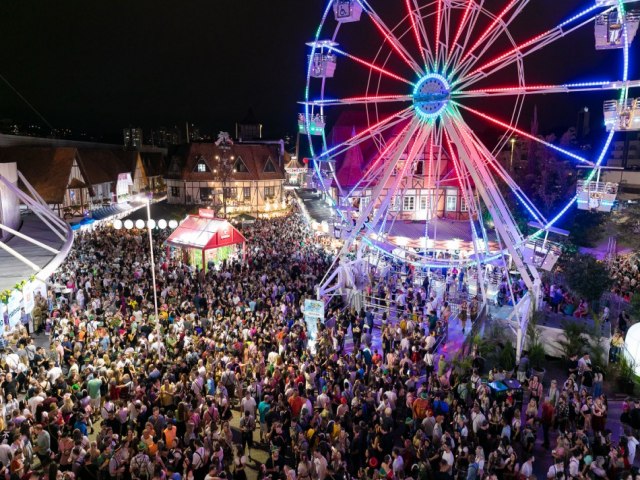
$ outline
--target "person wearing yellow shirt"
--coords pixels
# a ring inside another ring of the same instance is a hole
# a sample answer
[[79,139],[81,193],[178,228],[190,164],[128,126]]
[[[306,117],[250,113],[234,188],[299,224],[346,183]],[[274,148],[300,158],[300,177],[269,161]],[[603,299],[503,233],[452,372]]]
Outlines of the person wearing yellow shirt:
[[160,401],[162,406],[166,408],[173,406],[174,402],[174,397],[176,390],[175,384],[171,383],[169,379],[165,379],[163,384],[160,390]]

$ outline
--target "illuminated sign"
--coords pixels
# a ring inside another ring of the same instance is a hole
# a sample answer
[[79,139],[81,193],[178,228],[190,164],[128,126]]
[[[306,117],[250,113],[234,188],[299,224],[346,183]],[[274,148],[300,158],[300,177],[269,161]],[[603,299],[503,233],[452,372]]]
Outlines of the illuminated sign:
[[215,218],[214,211],[211,209],[206,209],[203,208],[199,209],[199,217],[203,218],[207,218],[211,219]]

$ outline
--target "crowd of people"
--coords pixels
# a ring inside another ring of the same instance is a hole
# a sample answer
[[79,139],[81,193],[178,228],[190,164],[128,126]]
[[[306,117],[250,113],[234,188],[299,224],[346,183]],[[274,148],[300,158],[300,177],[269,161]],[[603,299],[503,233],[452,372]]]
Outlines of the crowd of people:
[[640,279],[640,259],[634,254],[629,254],[625,255],[617,255],[609,264],[609,271],[614,283],[612,292],[622,297],[625,301],[629,301],[632,294],[636,292]]
[[[227,261],[207,271],[197,270],[165,250],[162,233],[155,233],[158,319],[155,315],[148,246],[137,232],[102,229],[78,235],[73,251],[52,282],[65,285],[72,293],[41,299],[49,329],[51,348],[37,347],[24,329],[18,334],[14,352],[4,357],[0,409],[0,477],[60,479],[246,479],[250,467],[262,479],[281,480],[404,479],[421,480],[534,479],[534,444],[548,449],[554,461],[546,476],[553,479],[617,478],[633,465],[637,440],[631,431],[615,443],[606,427],[607,398],[593,388],[593,370],[588,356],[573,360],[566,383],[545,386],[523,368],[524,406],[512,389],[499,397],[484,380],[484,361],[477,355],[467,368],[454,368],[437,349],[436,337],[451,323],[467,320],[453,315],[438,293],[413,284],[392,299],[399,308],[394,316],[376,318],[371,309],[355,310],[335,300],[328,305],[324,321],[319,322],[314,353],[307,348],[309,330],[303,314],[304,299],[316,297],[314,289],[333,259],[317,244],[299,213],[283,218],[258,221],[242,230],[248,242],[245,261]],[[257,448],[267,452],[264,462],[255,461]],[[552,450],[549,430],[559,432]],[[463,310],[477,313],[478,305],[472,303]]]

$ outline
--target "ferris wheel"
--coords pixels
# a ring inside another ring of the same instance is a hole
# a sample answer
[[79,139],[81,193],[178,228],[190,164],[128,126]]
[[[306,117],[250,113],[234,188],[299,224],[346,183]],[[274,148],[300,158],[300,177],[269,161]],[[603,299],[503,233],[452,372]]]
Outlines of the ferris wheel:
[[[346,287],[361,288],[372,258],[400,259],[423,270],[460,266],[477,269],[477,294],[487,297],[483,266],[506,257],[532,293],[539,282],[538,268],[551,269],[560,253],[550,238],[558,221],[571,208],[610,211],[617,194],[617,185],[600,181],[600,170],[616,131],[640,130],[640,101],[628,95],[640,82],[629,78],[630,48],[638,27],[638,13],[624,0],[598,0],[577,12],[567,12],[563,20],[523,39],[523,19],[535,8],[536,1],[520,0],[487,1],[481,0],[328,0],[308,55],[305,94],[298,120],[299,131],[307,136],[317,183],[336,210],[335,234],[345,241],[334,270],[323,280],[318,293],[327,296]],[[525,100],[553,94],[560,107],[569,96],[587,93],[607,96],[602,110],[607,131],[590,153],[558,145],[520,126]],[[568,202],[550,213],[535,203],[516,180],[512,168],[499,158],[516,137],[586,168],[588,173],[576,186],[576,192]],[[579,63],[566,81],[546,80],[540,70],[540,56],[583,29],[594,32],[588,44],[571,44],[571,48],[589,55],[614,55],[621,68],[607,71],[604,79],[582,78]],[[533,228],[524,232],[515,221],[507,196],[511,196],[528,215]],[[490,144],[478,132],[482,125],[502,130],[499,140]],[[339,125],[344,115],[360,120]],[[330,136],[326,129],[331,122],[335,125]]]

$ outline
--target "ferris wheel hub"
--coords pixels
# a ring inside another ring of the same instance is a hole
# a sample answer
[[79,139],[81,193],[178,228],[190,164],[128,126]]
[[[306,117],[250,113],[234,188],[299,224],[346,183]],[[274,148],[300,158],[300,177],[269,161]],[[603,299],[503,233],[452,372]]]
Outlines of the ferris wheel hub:
[[432,119],[440,115],[447,105],[450,97],[450,86],[446,78],[439,74],[435,73],[428,73],[419,80],[416,84],[413,93],[413,102],[416,113],[421,119],[427,120]]

